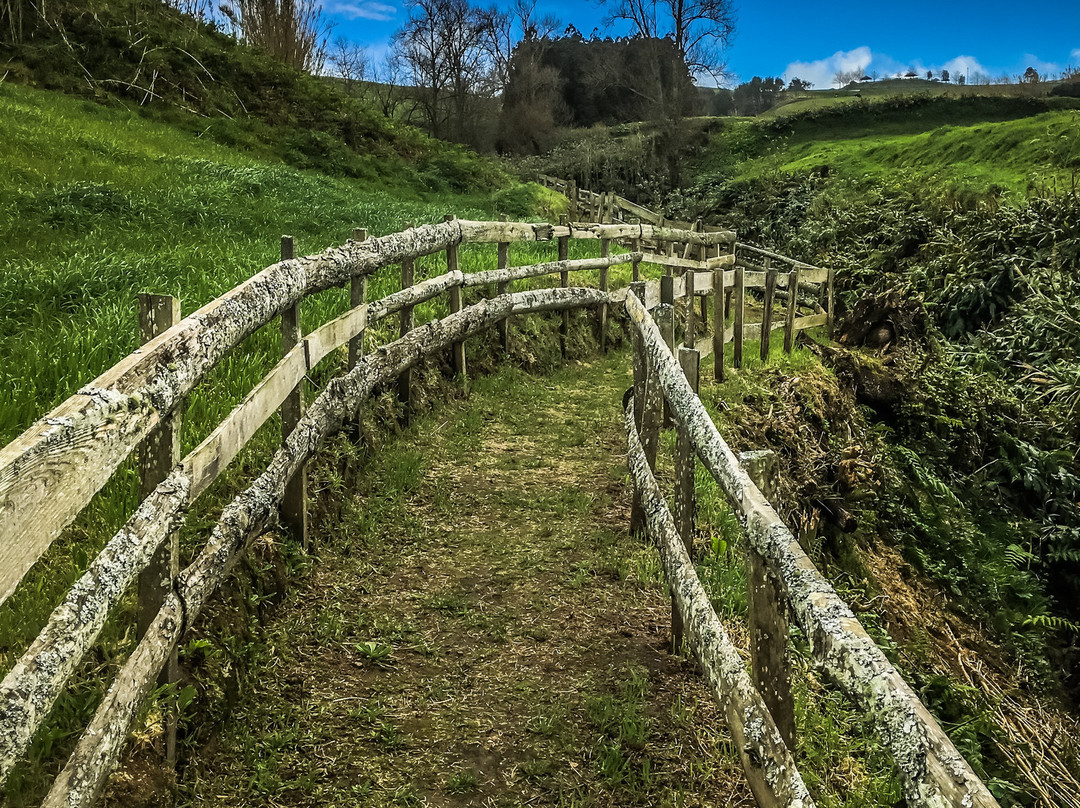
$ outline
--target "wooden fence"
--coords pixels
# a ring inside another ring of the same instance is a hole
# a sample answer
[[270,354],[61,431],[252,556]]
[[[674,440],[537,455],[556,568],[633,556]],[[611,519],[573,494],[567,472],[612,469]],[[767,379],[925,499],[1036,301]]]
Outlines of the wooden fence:
[[[0,452],[0,601],[6,598],[50,545],[79,514],[133,451],[140,451],[141,503],[56,607],[42,631],[0,684],[0,784],[9,776],[124,594],[138,581],[138,643],[109,690],[46,799],[45,806],[92,805],[116,761],[139,710],[164,668],[164,681],[175,681],[175,647],[249,541],[277,521],[306,542],[306,462],[329,435],[348,424],[374,388],[398,378],[400,396],[409,397],[409,369],[425,356],[449,349],[455,372],[466,372],[465,338],[493,326],[507,340],[506,320],[513,315],[594,307],[602,329],[611,305],[620,303],[626,292],[608,290],[609,268],[642,261],[640,251],[610,255],[611,241],[627,237],[626,226],[595,224],[553,225],[449,220],[370,240],[362,230],[347,244],[310,257],[294,258],[291,238],[282,240],[282,260],[182,320],[177,300],[161,296],[140,296],[140,327],[146,344],[71,397]],[[248,336],[280,317],[282,359],[206,439],[184,457],[179,457],[180,411],[194,387]],[[205,545],[185,569],[177,569],[176,535],[190,509],[272,414],[281,411],[283,441],[264,472],[225,508]],[[351,309],[307,334],[300,333],[299,306],[305,297],[336,286],[350,286]],[[347,372],[333,379],[306,409],[300,386],[306,374],[322,360],[348,344]],[[497,243],[497,269],[467,275],[459,270],[459,246],[471,243]],[[510,247],[514,242],[557,242],[558,260],[511,268]],[[390,265],[401,265],[402,289],[380,300],[366,301],[366,278]],[[703,247],[732,243],[734,234],[694,235],[670,229],[633,226],[634,238],[690,238]],[[372,324],[396,314],[400,317],[400,338],[365,354],[364,333]],[[412,307],[448,293],[450,315],[415,327]],[[412,279],[417,258],[445,252],[447,273],[416,283]],[[599,239],[602,257],[568,260],[569,239]],[[561,277],[560,287],[511,292],[512,282],[555,273]],[[494,286],[498,295],[465,307],[463,289]],[[569,286],[571,273],[596,271],[600,288]]]
[[[126,591],[139,581],[138,644],[117,676],[43,804],[50,807],[92,805],[114,767],[142,704],[160,678],[175,682],[175,647],[251,540],[278,521],[306,542],[305,463],[330,435],[346,426],[375,388],[398,378],[400,396],[409,398],[409,369],[425,356],[449,350],[454,371],[466,373],[465,338],[494,327],[505,342],[507,317],[528,313],[594,307],[603,343],[609,306],[625,306],[635,326],[635,406],[629,410],[629,460],[635,483],[635,521],[658,539],[672,590],[676,630],[687,638],[724,708],[754,791],[763,805],[812,805],[795,765],[782,675],[755,665],[756,684],[749,678],[702,590],[679,538],[693,535],[693,454],[698,454],[721,483],[747,527],[761,585],[752,595],[771,621],[756,641],[780,671],[787,642],[780,603],[789,606],[825,668],[874,719],[898,763],[908,801],[917,806],[991,806],[995,804],[927,712],[806,557],[723,443],[672,355],[678,331],[688,347],[679,351],[683,366],[696,381],[699,358],[714,350],[722,374],[722,347],[755,334],[741,313],[745,289],[758,281],[768,295],[770,272],[759,279],[735,264],[734,232],[649,224],[471,222],[453,219],[374,239],[359,231],[351,242],[318,255],[294,259],[291,239],[282,239],[282,260],[182,320],[175,299],[143,296],[139,323],[146,343],[0,451],[0,601],[137,448],[141,453],[142,501],[56,608],[45,627],[0,684],[0,784],[11,773]],[[282,359],[206,439],[182,459],[177,449],[183,401],[203,378],[249,335],[281,318]],[[175,536],[190,509],[272,414],[282,412],[283,440],[263,473],[225,508],[205,544],[186,568],[178,571]],[[679,425],[679,493],[674,523],[651,474],[665,398]],[[352,307],[344,314],[303,335],[298,308],[305,296],[348,284]],[[306,408],[299,387],[309,369],[348,344],[348,364]],[[457,250],[468,243],[497,243],[497,270],[462,274]],[[828,324],[827,315],[798,315],[798,286],[790,282],[784,342],[789,351],[798,329]],[[401,265],[402,289],[378,301],[366,301],[366,278],[390,265]],[[555,261],[510,267],[513,242],[552,242],[558,245]],[[364,334],[371,325],[397,313],[401,337],[365,353]],[[445,293],[451,314],[416,327],[412,307]],[[444,252],[447,273],[414,283],[415,260]],[[600,258],[568,259],[570,239],[599,240]],[[634,291],[608,289],[610,267],[631,264]],[[560,287],[512,292],[512,282],[558,273]],[[464,306],[463,289],[495,286],[496,295]],[[571,273],[597,271],[598,288],[570,285]],[[652,262],[669,273],[656,280],[641,280],[641,266]],[[725,328],[725,304],[733,308],[734,323]],[[713,335],[706,333],[712,294]],[[820,287],[829,278],[807,271]],[[756,334],[768,338],[767,318]],[[613,244],[630,251],[611,255]]]
[[[678,349],[677,361],[662,318],[651,313],[646,285],[633,283],[624,303],[634,329],[634,388],[627,405],[628,464],[636,491],[631,526],[645,529],[659,547],[672,595],[673,636],[686,645],[704,671],[729,722],[729,728],[759,806],[808,806],[813,804],[794,762],[794,713],[788,653],[790,615],[809,642],[814,661],[870,719],[879,738],[895,759],[906,802],[913,806],[984,808],[998,805],[944,732],[808,557],[761,491],[774,488],[769,471],[771,453],[756,452],[735,458],[697,396],[699,353],[690,339]],[[694,483],[697,458],[714,477],[746,531],[752,670],[747,674],[691,564],[695,517]],[[653,473],[665,405],[676,423],[674,516],[669,509]]]
[[[644,261],[664,266],[668,273],[680,275],[684,281],[676,281],[676,297],[683,297],[678,282],[694,283],[694,294],[706,294],[715,288],[723,288],[723,297],[716,296],[713,315],[717,319],[731,318],[732,323],[726,330],[714,333],[711,349],[697,346],[703,357],[713,352],[721,358],[723,345],[732,343],[732,367],[741,368],[744,357],[743,344],[749,340],[759,340],[760,358],[764,361],[769,355],[772,332],[782,330],[784,350],[790,354],[797,332],[825,325],[831,338],[834,325],[835,271],[805,263],[762,248],[736,241],[730,243],[726,252],[717,254],[710,260],[696,243],[675,239],[652,239],[639,241],[636,247],[645,251]],[[731,232],[718,226],[667,219],[659,214],[613,193],[597,193],[579,188],[572,182],[540,174],[540,182],[567,196],[571,202],[571,215],[594,217],[597,221],[634,226],[634,221],[657,228],[708,234]],[[713,360],[716,380],[724,379],[725,359]],[[749,302],[759,315],[758,322],[747,322]],[[719,267],[727,269],[722,277],[702,275]],[[699,320],[707,325],[708,310],[702,305]],[[752,301],[748,300],[747,290],[756,290]],[[693,329],[695,324],[688,321],[687,327]],[[800,308],[810,310],[800,314]]]

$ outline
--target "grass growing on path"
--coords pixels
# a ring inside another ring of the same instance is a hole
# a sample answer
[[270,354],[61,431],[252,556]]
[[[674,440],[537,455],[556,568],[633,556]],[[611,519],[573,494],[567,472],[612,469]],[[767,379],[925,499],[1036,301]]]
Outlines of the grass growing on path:
[[626,355],[611,355],[539,378],[508,367],[475,382],[472,398],[441,407],[383,446],[351,492],[341,520],[325,527],[316,541],[320,559],[266,627],[256,653],[262,660],[213,751],[197,753],[181,783],[181,803],[229,805],[738,805],[751,803],[720,716],[690,663],[669,654],[669,603],[655,551],[626,532],[629,503],[619,402],[630,381]]

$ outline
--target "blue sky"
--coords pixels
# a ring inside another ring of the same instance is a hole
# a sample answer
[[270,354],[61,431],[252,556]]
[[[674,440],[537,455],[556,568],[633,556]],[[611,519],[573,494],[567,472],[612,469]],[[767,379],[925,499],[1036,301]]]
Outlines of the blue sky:
[[[1041,2],[933,0],[821,4],[778,0],[768,3],[738,3],[736,36],[727,54],[729,70],[744,81],[755,75],[798,76],[826,88],[836,70],[860,67],[883,78],[908,67],[922,73],[945,68],[954,73],[984,73],[994,79],[1003,74],[1016,75],[1032,65],[1042,74],[1059,72],[1068,66],[1080,67],[1080,0],[1045,0]],[[322,0],[325,15],[336,25],[334,32],[367,46],[377,60],[386,51],[388,40],[406,16],[401,0]],[[587,36],[595,27],[603,31],[603,10],[590,0],[539,0],[538,9],[555,14],[565,23],[571,22]],[[613,28],[613,36],[624,32]]]

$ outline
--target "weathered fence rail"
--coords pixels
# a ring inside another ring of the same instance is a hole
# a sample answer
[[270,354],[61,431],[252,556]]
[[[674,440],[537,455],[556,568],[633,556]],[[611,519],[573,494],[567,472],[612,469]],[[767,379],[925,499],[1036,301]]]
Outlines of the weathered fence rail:
[[[613,193],[596,193],[577,187],[574,182],[540,174],[540,182],[569,197],[572,213],[611,222],[610,228],[624,228],[630,238],[634,227],[642,228],[633,245],[642,251],[642,262],[663,266],[668,274],[676,274],[673,298],[682,297],[690,274],[695,296],[702,296],[701,321],[707,323],[708,313],[703,296],[714,293],[713,318],[718,321],[732,320],[726,329],[715,328],[712,339],[697,346],[703,357],[715,353],[714,374],[717,381],[724,378],[723,346],[732,343],[732,367],[742,367],[745,341],[758,340],[761,360],[768,359],[773,331],[783,330],[783,349],[790,354],[797,332],[824,326],[831,337],[834,325],[834,269],[819,267],[735,240],[733,232],[718,226],[673,220]],[[651,307],[659,300],[659,288],[648,288],[644,301]],[[747,322],[748,302],[760,310],[760,322]],[[786,303],[786,310],[777,313],[773,308],[779,303]],[[678,232],[696,234],[690,238],[678,236]],[[800,316],[799,307],[812,310]],[[760,300],[747,297],[750,289]]]
[[[751,562],[749,603],[769,613],[751,616],[754,677],[758,685],[788,681],[787,650],[786,613],[790,613],[808,641],[814,660],[871,720],[881,740],[895,760],[906,802],[913,806],[984,808],[998,805],[930,713],[862,627],[850,609],[816,568],[724,441],[695,391],[697,359],[691,346],[681,348],[678,362],[663,323],[655,321],[647,306],[644,284],[633,284],[624,301],[635,330],[635,380],[632,410],[627,415],[629,465],[648,531],[661,546],[673,598],[673,627],[686,629],[691,650],[706,671],[730,654],[726,635],[707,626],[700,613],[699,583],[692,565],[682,563],[678,545],[693,546],[693,520],[684,516],[680,542],[672,540],[670,515],[652,477],[663,401],[680,429],[675,461],[678,478],[692,481],[676,487],[676,516],[694,512],[693,465],[696,455],[714,477],[745,530]],[[762,736],[748,736],[731,729],[757,798],[761,805],[808,804],[795,792],[786,747],[776,726],[767,724]],[[756,714],[758,699],[750,698],[735,674],[716,690],[726,713]],[[776,692],[763,694],[774,723],[792,725]],[[759,590],[766,586],[777,598],[761,599]]]

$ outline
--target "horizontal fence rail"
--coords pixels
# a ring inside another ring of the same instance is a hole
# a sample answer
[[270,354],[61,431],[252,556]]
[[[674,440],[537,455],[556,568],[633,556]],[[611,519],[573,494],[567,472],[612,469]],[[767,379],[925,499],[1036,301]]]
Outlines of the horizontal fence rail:
[[[640,464],[654,465],[659,403],[664,400],[692,452],[716,480],[745,531],[750,551],[759,555],[782,603],[772,606],[791,613],[808,641],[814,660],[869,719],[896,763],[907,804],[937,808],[991,808],[998,804],[900,674],[894,668],[827,580],[822,576],[722,438],[687,377],[687,365],[676,360],[664,331],[642,300],[643,284],[636,284],[625,296],[625,308],[635,329],[635,379],[635,416],[626,420],[629,434],[629,460],[640,506],[659,508],[651,487],[655,482]],[[681,625],[701,624],[691,605],[696,585],[685,569],[669,571],[669,584],[675,593],[673,601]],[[743,695],[733,682],[720,702],[726,707]],[[786,804],[787,795],[773,795],[765,804]],[[637,451],[639,443],[654,454]],[[699,637],[692,645],[700,655]],[[721,637],[713,653],[720,653]]]

